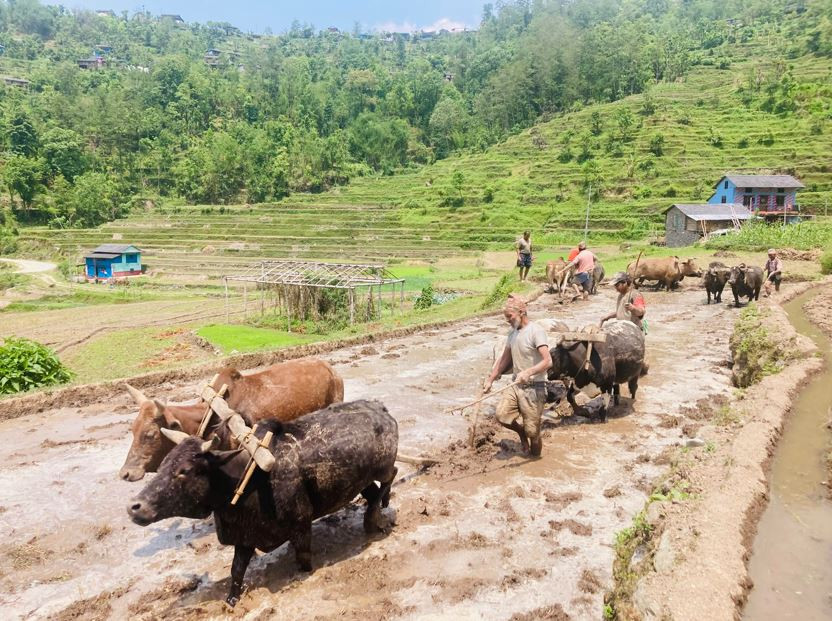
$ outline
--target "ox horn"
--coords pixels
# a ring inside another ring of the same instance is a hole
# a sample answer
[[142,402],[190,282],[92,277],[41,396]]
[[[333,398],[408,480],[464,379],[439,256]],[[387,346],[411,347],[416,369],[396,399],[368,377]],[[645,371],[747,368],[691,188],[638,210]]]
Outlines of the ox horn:
[[202,443],[201,448],[201,452],[206,452],[213,449],[217,448],[220,443],[220,439],[215,433],[210,439]]
[[149,400],[142,392],[129,384],[125,384],[127,391],[138,405],[141,405]]
[[176,444],[180,443],[184,440],[190,437],[188,434],[180,431],[164,428],[159,429],[163,435],[170,440]]

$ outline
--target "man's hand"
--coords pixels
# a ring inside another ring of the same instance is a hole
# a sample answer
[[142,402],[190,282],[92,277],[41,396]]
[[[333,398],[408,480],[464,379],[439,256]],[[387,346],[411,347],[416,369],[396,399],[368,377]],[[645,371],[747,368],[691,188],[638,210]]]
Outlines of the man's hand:
[[517,374],[516,381],[521,384],[526,384],[529,382],[531,375],[528,370],[524,370]]
[[482,393],[485,394],[490,393],[493,382],[494,381],[489,378],[484,381],[482,387]]
[[625,303],[625,310],[632,312],[634,309],[635,308],[633,304],[629,303]]

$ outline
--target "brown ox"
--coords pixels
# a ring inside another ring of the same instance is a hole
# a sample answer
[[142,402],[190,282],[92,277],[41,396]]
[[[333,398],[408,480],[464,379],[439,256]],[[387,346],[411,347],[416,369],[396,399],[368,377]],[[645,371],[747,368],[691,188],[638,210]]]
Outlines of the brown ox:
[[[236,411],[250,424],[264,418],[273,418],[285,422],[342,401],[344,393],[343,380],[327,362],[316,359],[301,359],[273,365],[259,372],[242,376],[236,369],[228,367],[221,370],[215,387],[225,384],[229,387],[227,399],[230,407]],[[196,434],[206,406],[202,402],[191,405],[166,405],[148,398],[138,390],[128,385],[127,389],[139,406],[139,412],[132,426],[133,441],[124,464],[119,473],[120,478],[129,481],[139,480],[148,472],[155,472],[163,459],[176,445],[159,432],[163,427],[191,434]]]
[[565,291],[565,287],[574,271],[574,267],[566,270],[559,274],[557,273],[567,267],[567,262],[561,257],[556,260],[548,262],[546,268],[546,274],[549,284],[551,293],[557,291],[562,296]]
[[686,276],[701,277],[701,272],[697,266],[694,259],[680,260],[679,257],[673,256],[669,257],[641,259],[636,267],[634,263],[628,265],[627,272],[639,286],[646,280],[651,281],[657,281],[657,287],[665,286],[669,291]]

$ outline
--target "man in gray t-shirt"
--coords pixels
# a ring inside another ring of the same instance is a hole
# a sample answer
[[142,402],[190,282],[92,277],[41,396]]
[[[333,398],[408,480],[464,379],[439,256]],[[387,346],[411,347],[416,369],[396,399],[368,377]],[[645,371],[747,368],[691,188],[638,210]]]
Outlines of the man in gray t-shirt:
[[545,330],[538,324],[528,319],[526,302],[522,298],[511,295],[504,307],[504,316],[511,327],[503,353],[496,362],[483,386],[484,393],[488,393],[494,381],[503,374],[511,369],[518,384],[505,391],[497,408],[496,418],[504,426],[518,433],[523,452],[529,452],[534,456],[540,456],[542,448],[540,433],[542,413],[546,402],[545,380],[552,363]]

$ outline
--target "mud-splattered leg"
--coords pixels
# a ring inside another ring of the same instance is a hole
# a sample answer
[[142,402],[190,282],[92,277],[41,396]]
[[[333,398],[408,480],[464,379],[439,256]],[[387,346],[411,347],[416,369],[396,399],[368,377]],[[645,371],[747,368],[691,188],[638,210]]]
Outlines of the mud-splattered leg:
[[244,576],[248,565],[254,552],[255,548],[237,545],[235,551],[231,569],[231,585],[229,594],[225,602],[231,607],[233,607],[238,603],[242,589]]
[[301,571],[312,572],[311,549],[311,522],[306,524],[299,524],[297,529],[290,538],[290,540],[295,550],[296,561]]
[[635,400],[636,396],[636,393],[638,389],[638,378],[633,378],[628,381],[628,386],[629,390],[632,400]]

